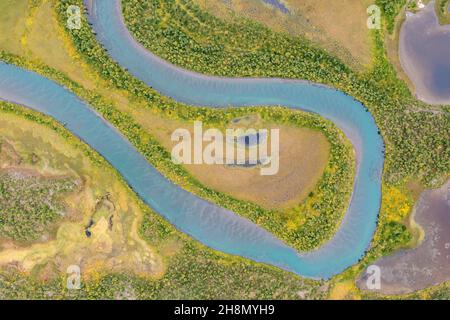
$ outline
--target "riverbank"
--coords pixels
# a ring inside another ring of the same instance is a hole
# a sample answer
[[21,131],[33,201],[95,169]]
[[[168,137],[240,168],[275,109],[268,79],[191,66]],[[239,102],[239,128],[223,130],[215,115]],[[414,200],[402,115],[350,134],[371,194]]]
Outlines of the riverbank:
[[[6,60],[36,71],[69,87],[92,105],[101,105],[97,109],[104,117],[117,125],[130,140],[139,145],[139,149],[156,168],[172,181],[190,192],[249,218],[300,250],[311,250],[330,238],[340,222],[350,198],[355,164],[350,144],[343,134],[330,122],[315,115],[278,108],[263,108],[216,110],[205,108],[195,108],[177,103],[160,95],[155,91],[140,83],[130,76],[123,76],[119,68],[111,67],[106,56],[98,46],[89,28],[83,28],[83,44],[86,40],[86,48],[94,49],[85,57],[79,54],[72,38],[73,32],[66,33],[66,11],[59,11],[61,3],[54,1],[37,2],[29,3],[30,13],[23,13],[28,23],[25,34],[17,34],[23,41],[19,42],[20,48],[14,48],[18,52],[26,52],[27,61],[18,64],[17,59],[4,55]],[[199,181],[202,176],[195,176],[187,168],[173,164],[167,147],[161,139],[161,133],[174,126],[181,127],[188,127],[192,125],[192,119],[202,120],[205,125],[222,128],[234,117],[244,116],[249,113],[260,113],[264,122],[270,125],[286,125],[324,133],[331,146],[330,156],[323,175],[311,191],[312,196],[292,202],[289,209],[273,210],[265,208],[261,203],[252,203],[238,200],[232,195],[219,192]],[[16,30],[14,25],[5,25],[6,29]],[[59,74],[52,72],[50,68],[58,70]],[[320,232],[316,231],[316,226],[320,226]]]
[[[380,59],[379,61],[380,65],[376,68],[377,72],[376,75],[372,76],[371,80],[374,80],[380,78],[381,83],[385,83],[391,81],[396,83],[391,85],[391,87],[385,88],[384,87],[385,90],[379,92],[379,93],[383,92],[387,95],[390,91],[396,98],[400,98],[394,94],[400,94],[401,90],[395,84],[399,84],[395,78],[395,74],[394,76],[391,72],[392,71],[383,59],[382,52],[382,46],[383,45],[378,42],[377,43],[377,47],[379,51],[380,57],[379,55]],[[402,122],[396,123],[399,125],[401,124],[409,126],[413,124],[415,122],[413,121],[418,121],[419,118],[423,120],[427,117],[427,113],[413,113],[408,111],[410,110],[402,110],[398,110],[394,105],[390,104],[389,100],[394,97],[389,98],[385,97],[386,98],[381,105],[384,107],[388,107],[390,110],[390,115],[394,115],[396,116],[390,119],[395,119],[395,117],[402,117],[402,115],[408,115],[407,117],[414,115],[415,120],[407,121],[406,122]],[[392,239],[390,243],[386,246],[390,248],[394,246],[393,244],[398,242],[397,241],[398,239],[401,243],[401,241],[404,241],[400,239],[406,239],[409,237],[403,237],[403,233],[402,228],[398,225],[394,224],[389,224],[385,226],[383,226],[383,235],[386,236],[390,237],[391,236],[396,235],[396,240]],[[407,139],[413,137],[409,134],[408,133],[408,137],[404,137],[400,138],[400,137],[398,134],[389,138],[397,141],[397,138],[400,144],[399,147],[407,145],[404,139]],[[409,166],[405,166],[405,162],[409,161],[405,159],[400,166],[396,166],[395,165],[395,170],[401,171],[405,169],[409,170],[413,170],[414,165]],[[403,131],[401,132],[418,133],[423,133],[426,131],[420,130],[414,130],[412,131],[408,129],[405,130],[407,131]],[[433,127],[437,129],[436,124],[441,120],[445,121],[444,119],[440,119],[436,118],[434,119],[433,120]],[[220,73],[226,71],[233,72],[230,70],[224,71],[227,69],[225,68],[219,70],[217,69],[213,71]],[[408,158],[410,160],[412,159],[411,156],[413,152],[415,151],[410,149],[408,153],[409,153]],[[200,65],[195,64],[193,68],[202,68],[202,66]],[[395,126],[389,127],[389,129],[393,130],[398,125],[393,125]],[[177,58],[177,56],[169,55],[169,58]],[[258,73],[260,69],[255,69],[252,71]],[[396,174],[396,179],[398,182],[399,177],[401,174],[397,175]],[[116,34],[122,34],[124,33],[119,30]],[[394,167],[392,167],[388,166],[388,171],[394,168]],[[302,74],[305,75],[310,75],[310,73],[306,72]],[[418,146],[419,141],[417,141],[414,145],[414,146]],[[199,19],[203,19],[204,17],[200,15],[198,17]],[[108,47],[109,52],[111,55],[111,47]],[[116,13],[109,15],[109,17],[113,17]],[[148,35],[152,35],[152,33],[147,32],[146,34]],[[438,183],[437,180],[434,180],[433,183]],[[304,65],[301,66],[307,69],[308,68]],[[328,80],[332,79],[334,77],[329,77]],[[397,150],[391,148],[390,150],[392,151]],[[282,36],[278,38],[284,40]],[[343,83],[339,83],[339,85],[343,86]],[[273,66],[268,66],[269,69],[274,66],[272,65]],[[428,179],[432,178],[428,175]],[[399,236],[399,232],[400,232],[402,236]],[[195,60],[195,57],[192,57],[193,60]],[[252,42],[253,38],[249,40]],[[158,43],[158,41],[154,42],[152,43]],[[434,139],[437,137],[435,136],[432,138]],[[378,94],[375,96],[380,97]],[[176,39],[174,39],[174,40],[176,44]],[[289,66],[289,62],[288,64],[285,66]],[[263,70],[267,72],[267,69]],[[374,112],[377,112],[376,108]],[[391,231],[390,228],[394,228]],[[136,6],[133,8],[136,9]],[[289,74],[289,71],[286,73]],[[401,105],[404,107],[404,104]],[[136,45],[132,45],[133,47]],[[103,12],[103,10],[100,11]],[[319,70],[322,71],[322,69]],[[355,86],[358,87],[358,85]],[[413,108],[412,105],[411,108]],[[387,250],[387,248],[384,249]],[[139,60],[141,59],[136,59]],[[176,69],[178,68],[173,68]],[[401,139],[401,144],[400,142]]]
[[[148,50],[169,62],[182,68],[204,74],[225,77],[264,77],[309,80],[316,83],[322,83],[341,90],[363,103],[372,113],[387,145],[386,160],[386,178],[389,183],[398,183],[413,177],[420,180],[425,185],[431,186],[433,181],[447,170],[437,172],[431,168],[449,167],[448,157],[430,145],[445,145],[448,127],[445,117],[436,116],[415,110],[420,109],[424,110],[430,107],[416,101],[411,95],[406,85],[398,79],[397,74],[387,59],[384,42],[385,30],[372,30],[371,35],[373,42],[373,68],[363,73],[354,72],[339,60],[301,38],[294,38],[282,33],[275,32],[259,24],[235,21],[231,22],[217,19],[189,2],[180,3],[169,1],[167,6],[161,6],[152,2],[152,10],[145,10],[139,1],[127,0],[122,2],[124,20],[133,37]],[[180,18],[178,23],[169,23],[185,11],[191,12],[188,20]],[[174,17],[167,25],[160,23],[167,16]],[[390,1],[383,1],[388,11]],[[161,32],[168,28],[174,32]]]
[[[175,186],[166,180],[137,153],[128,142],[124,141],[122,136],[109,125],[102,124],[102,119],[85,104],[76,98],[73,94],[54,83],[35,74],[13,66],[2,64],[2,72],[4,76],[1,87],[3,98],[25,104],[43,112],[50,114],[70,128],[97,150],[116,166],[120,172],[126,176],[128,181],[139,195],[151,206],[166,209],[158,211],[166,218],[182,230],[197,239],[221,251],[244,256],[254,260],[268,263],[300,273],[313,274],[324,271],[320,269],[311,269],[309,258],[298,255],[293,249],[288,247],[260,228],[226,210],[222,209],[196,197]],[[33,85],[33,89],[25,92],[20,84],[24,81]],[[55,107],[59,100],[64,99],[65,108]],[[181,200],[184,204],[183,211],[176,209]],[[50,103],[47,97],[52,91],[54,95]],[[129,156],[125,158],[119,156],[125,152]],[[152,189],[150,183],[160,186]],[[84,126],[89,126],[90,130],[83,130]],[[359,252],[351,252],[349,258]],[[120,151],[110,149],[121,147]],[[123,125],[123,121],[113,123]],[[75,84],[67,83],[76,89]],[[199,206],[205,209],[198,212]],[[351,225],[350,216],[347,222]],[[110,139],[107,144],[104,139]],[[344,246],[344,250],[351,249]],[[322,265],[322,269],[329,265]],[[95,133],[90,129],[95,128]],[[161,185],[167,185],[163,189]],[[331,270],[325,272],[337,272]],[[16,63],[21,61],[16,59]]]
[[[247,107],[258,105],[278,105],[316,113],[332,121],[344,132],[355,148],[357,161],[354,189],[347,213],[333,238],[315,251],[302,254],[306,259],[308,267],[317,271],[324,269],[331,271],[335,264],[341,266],[348,261],[357,259],[367,247],[374,229],[380,202],[380,182],[383,164],[383,143],[372,117],[361,104],[343,93],[329,87],[301,80],[291,80],[281,79],[212,77],[181,68],[166,61],[146,50],[131,37],[123,21],[119,2],[96,1],[88,9],[90,22],[92,23],[98,39],[107,50],[109,55],[117,61],[132,74],[163,94],[185,103],[221,108],[242,106]],[[352,246],[357,242],[358,250],[351,250],[348,244],[354,238]],[[146,61],[138,66],[135,61]]]
[[[79,213],[83,218],[63,221],[57,244],[53,241],[43,242],[35,246],[22,246],[18,248],[10,243],[0,251],[0,260],[4,263],[6,259],[15,258],[16,264],[3,266],[0,271],[0,297],[4,299],[196,299],[300,299],[298,292],[302,292],[303,298],[324,298],[327,292],[322,282],[303,279],[274,267],[255,263],[245,259],[223,254],[205,247],[177,230],[145,205],[126,184],[121,175],[94,151],[53,119],[28,109],[0,101],[1,122],[8,125],[0,128],[0,137],[7,136],[18,145],[27,146],[22,150],[30,152],[36,151],[43,161],[51,156],[51,166],[60,170],[69,170],[83,179],[85,188],[81,198],[74,198],[73,210],[84,211]],[[99,228],[102,220],[95,220],[91,238],[86,237],[84,228],[92,217],[90,210],[95,207],[97,198],[108,193],[114,204],[113,230]],[[66,266],[75,262],[76,258],[80,258],[82,281],[80,290],[66,290]],[[155,277],[145,256],[152,252],[155,257],[162,257],[166,268],[163,275]],[[110,253],[106,250],[109,246],[101,246],[109,237],[113,239]],[[9,125],[23,129],[9,130]],[[27,133],[30,129],[34,134]],[[52,169],[47,165],[46,170]],[[35,142],[27,143],[31,139]],[[66,255],[73,250],[73,254]],[[141,245],[144,249],[139,251]]]
[[[428,143],[432,142],[428,140],[427,143]],[[111,80],[111,79],[112,78],[108,79]],[[385,236],[381,237],[384,239],[383,237]],[[420,131],[419,129],[418,132]],[[113,80],[112,82],[114,82]],[[400,129],[400,131],[401,131],[401,130]],[[383,199],[383,201],[384,201],[384,200]],[[383,234],[384,234],[384,233],[383,232]]]

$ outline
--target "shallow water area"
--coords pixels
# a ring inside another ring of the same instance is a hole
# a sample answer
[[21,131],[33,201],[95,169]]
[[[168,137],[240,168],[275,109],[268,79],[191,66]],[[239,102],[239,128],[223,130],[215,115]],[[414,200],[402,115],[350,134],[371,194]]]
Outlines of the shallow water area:
[[269,4],[283,13],[287,14],[289,11],[288,9],[281,1],[277,0],[264,0],[262,1],[268,4]]
[[[381,288],[377,291],[383,294],[406,294],[435,285],[446,281],[450,281],[450,181],[438,189],[424,191],[414,209],[414,219],[423,229],[425,233],[425,238],[419,246],[413,249],[401,250],[389,256],[384,257],[373,263],[380,268],[381,278]],[[367,276],[364,272],[358,281],[358,286],[363,289],[367,289],[366,284]]]
[[417,97],[425,102],[433,104],[450,104],[450,25],[439,25],[438,18],[435,9],[435,2],[431,1],[427,6],[415,14],[408,13],[405,21],[402,26],[400,34],[399,53],[401,63],[404,70],[415,87]]

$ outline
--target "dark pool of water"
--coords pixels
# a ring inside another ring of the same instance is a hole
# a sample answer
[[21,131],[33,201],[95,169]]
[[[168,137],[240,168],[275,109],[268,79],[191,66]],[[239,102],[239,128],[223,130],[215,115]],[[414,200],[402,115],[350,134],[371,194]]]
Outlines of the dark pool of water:
[[242,146],[249,147],[257,146],[261,143],[265,142],[267,135],[264,133],[256,132],[258,133],[244,135],[237,137],[237,143]]
[[418,13],[409,15],[403,25],[401,31],[399,49],[400,59],[403,68],[414,85],[416,89],[416,93],[418,98],[426,102],[436,104],[446,104],[450,103],[450,25],[439,25],[434,5],[434,0]]
[[264,164],[265,162],[258,159],[256,162],[257,163],[252,163],[248,160],[245,160],[245,162],[241,164],[233,164],[225,165],[226,167],[233,168],[253,168]]

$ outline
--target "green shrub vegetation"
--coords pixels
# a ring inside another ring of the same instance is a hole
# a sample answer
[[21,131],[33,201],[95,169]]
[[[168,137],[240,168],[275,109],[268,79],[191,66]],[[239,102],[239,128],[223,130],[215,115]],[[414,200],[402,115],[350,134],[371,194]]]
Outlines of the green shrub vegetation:
[[440,24],[450,24],[450,13],[448,10],[448,9],[450,5],[450,0],[437,0],[436,3],[436,9]]
[[438,10],[441,14],[448,14],[448,7],[450,4],[450,0],[437,0],[437,4]]
[[[386,184],[398,184],[410,179],[418,180],[426,186],[436,186],[448,174],[450,166],[450,119],[447,106],[431,113],[430,107],[414,99],[405,84],[397,78],[395,71],[387,59],[383,41],[384,31],[373,31],[374,55],[373,67],[365,73],[357,73],[324,51],[314,47],[306,40],[277,33],[249,20],[222,21],[202,11],[196,6],[185,0],[148,1],[122,0],[126,23],[136,39],[154,53],[173,63],[202,73],[225,76],[247,76],[299,78],[329,85],[345,92],[363,103],[373,115],[386,144],[386,163],[383,177]],[[157,109],[167,115],[184,120],[198,119],[210,123],[222,123],[245,113],[258,112],[265,118],[323,130],[338,152],[335,164],[342,170],[342,192],[334,199],[337,184],[330,184],[326,173],[319,184],[324,183],[324,210],[321,215],[312,218],[304,226],[305,234],[301,229],[296,232],[303,239],[299,240],[287,234],[280,219],[276,219],[274,211],[266,211],[255,205],[230,198],[200,185],[181,168],[170,161],[169,154],[128,115],[120,112],[102,98],[70,81],[68,77],[45,66],[29,62],[4,53],[0,54],[0,59],[37,71],[65,85],[96,108],[105,118],[123,132],[147,159],[169,178],[189,190],[253,220],[263,217],[259,223],[278,236],[301,249],[314,248],[332,235],[341,216],[350,190],[349,159],[345,143],[335,143],[340,134],[327,122],[282,108],[227,109],[227,112],[186,106],[163,97],[129,74],[110,58],[105,50],[98,44],[84,16],[83,29],[67,31],[80,55],[115,87],[129,91],[134,97],[147,99],[149,108]],[[247,286],[261,274],[253,264],[237,258],[235,264],[247,267],[232,268],[220,262],[226,256],[210,251],[200,255],[192,254],[189,248],[201,246],[192,241],[183,251],[197,260],[181,268],[183,258],[169,266],[170,283],[160,287],[158,298],[164,296],[164,286],[173,290],[186,290],[181,284],[193,286],[194,278],[187,275],[191,267],[206,277],[215,273],[237,278],[223,278],[221,284],[237,279]],[[380,220],[376,238],[369,255],[357,268],[361,268],[370,261],[408,243],[411,237],[402,223]],[[108,275],[93,283],[92,291],[82,289],[81,295],[92,293],[92,297],[113,296],[115,283],[130,284],[133,288],[140,285],[125,276]],[[142,232],[149,241],[155,241],[154,236],[169,237],[175,233],[172,227],[160,218],[152,215],[151,223],[144,222]],[[378,0],[385,17],[387,32],[392,31],[398,13],[404,4],[402,0],[388,1]],[[57,6],[60,22],[65,25],[67,6],[73,4],[83,5],[81,0],[61,0]],[[215,262],[204,271],[204,265],[197,266],[207,255]],[[202,296],[200,284],[194,283],[193,296]],[[287,275],[268,267],[263,272]],[[256,297],[271,296],[271,291]],[[230,293],[229,288],[222,287],[223,292]],[[327,210],[333,215],[331,220]]]
[[[118,128],[155,167],[173,181],[188,190],[252,220],[300,250],[311,250],[332,237],[342,218],[350,198],[354,173],[354,157],[349,143],[344,136],[332,123],[314,115],[302,112],[294,112],[285,108],[236,108],[224,110],[216,110],[208,108],[197,108],[180,104],[163,97],[121,69],[98,44],[86,22],[83,28],[70,33],[77,48],[91,65],[95,67],[107,79],[123,89],[133,92],[135,98],[144,98],[148,100],[150,108],[157,109],[169,116],[183,120],[199,120],[212,125],[223,125],[232,119],[245,114],[257,112],[267,121],[290,124],[319,130],[325,134],[332,146],[328,165],[323,176],[313,191],[313,196],[309,197],[297,207],[282,212],[264,209],[255,204],[241,201],[215,191],[203,185],[190,175],[180,166],[173,164],[169,153],[130,116],[119,111],[113,105],[94,93],[85,90],[78,85],[70,81],[68,77],[43,65],[32,63],[5,53],[0,54],[0,59],[37,71],[65,85],[96,108],[107,120]],[[292,221],[300,213],[306,217],[296,228],[287,228],[287,224]],[[65,22],[67,4],[61,2],[59,8],[61,22]]]
[[68,179],[49,179],[45,178],[20,176],[20,172],[14,173],[0,172],[0,237],[20,241],[24,241],[37,240],[49,231],[48,229],[61,218],[64,212],[64,208],[59,198],[62,195],[75,189],[75,184]]
[[[326,121],[315,115],[302,112],[292,112],[287,109],[278,107],[250,108],[236,108],[224,110],[212,110],[208,108],[197,108],[166,102],[154,93],[154,99],[162,103],[162,108],[170,115],[179,115],[182,120],[196,119],[212,125],[222,125],[237,117],[250,113],[258,112],[264,120],[273,122],[284,123],[319,130],[325,134],[331,145],[330,157],[329,162],[322,177],[313,191],[314,196],[309,197],[298,206],[288,210],[280,211],[264,209],[255,204],[236,199],[213,190],[203,185],[186,171],[182,166],[174,164],[171,159],[171,155],[156,139],[147,132],[130,116],[118,110],[111,104],[95,93],[86,90],[72,81],[65,75],[37,62],[31,62],[10,54],[0,52],[0,59],[38,72],[59,82],[69,88],[93,106],[112,124],[119,129],[138,150],[161,172],[167,177],[187,190],[250,219],[300,250],[309,250],[318,246],[326,240],[331,238],[338,226],[345,211],[351,195],[354,172],[354,158],[350,144],[342,133],[330,122]],[[305,222],[296,229],[289,229],[285,226],[299,211],[306,216]],[[161,105],[156,103],[151,105],[156,108]],[[168,112],[166,107],[171,108]]]
[[[66,290],[66,274],[56,274],[48,280],[41,280],[36,277],[25,277],[14,268],[3,268],[0,272],[0,299],[125,299],[129,298],[146,299],[252,299],[298,299],[298,292],[303,290],[308,298],[325,298],[327,288],[322,288],[324,282],[300,278],[293,274],[273,267],[255,263],[249,260],[220,253],[206,247],[191,239],[178,231],[161,217],[152,211],[128,188],[131,199],[137,202],[145,214],[138,233],[155,248],[160,248],[162,244],[172,241],[178,242],[182,248],[175,255],[164,258],[168,265],[166,273],[159,280],[127,274],[110,274],[106,272],[100,272],[89,275],[89,279],[83,278],[81,290]],[[16,105],[0,101],[0,113],[10,113],[34,121],[55,131],[71,145],[81,151],[93,163],[101,168],[111,171],[122,184],[126,185],[122,177],[98,154],[72,134],[60,124],[48,117]]]
[[[397,182],[413,177],[420,180],[426,185],[448,173],[450,166],[449,152],[450,118],[447,112],[427,112],[428,106],[415,100],[405,84],[396,77],[396,73],[386,57],[382,31],[374,31],[373,35],[375,59],[371,71],[362,74],[354,72],[337,59],[300,38],[293,38],[288,35],[273,32],[259,24],[244,20],[229,22],[222,21],[202,11],[190,1],[184,0],[151,1],[123,0],[122,4],[124,16],[129,29],[137,40],[154,53],[173,63],[202,73],[234,77],[239,76],[299,78],[330,85],[351,95],[366,105],[375,118],[386,144],[386,170],[385,179],[389,182]],[[394,18],[405,1],[382,1],[378,2],[387,16]]]
[[[373,31],[374,57],[372,68],[364,73],[355,72],[324,51],[314,47],[306,40],[274,32],[261,25],[248,20],[222,21],[202,11],[190,2],[183,0],[152,1],[122,0],[124,17],[129,29],[137,40],[154,53],[173,63],[198,72],[214,75],[236,77],[241,76],[299,78],[329,85],[345,92],[363,103],[374,116],[386,146],[386,159],[383,179],[385,183],[394,185],[413,179],[427,186],[436,186],[447,177],[450,166],[450,118],[447,107],[442,107],[440,111],[416,100],[409,91],[405,83],[397,78],[396,72],[387,59],[383,40],[385,31]],[[150,90],[108,58],[107,54],[98,45],[87,27],[79,32],[69,32],[82,56],[112,81],[129,84],[135,82],[129,90],[139,86]],[[382,219],[378,232],[379,245],[372,246],[372,258],[407,244],[412,236],[400,223],[389,223]],[[394,4],[382,1],[383,12],[388,12],[393,22],[401,7],[401,1]],[[172,111],[182,117],[186,114],[188,107]],[[59,9],[63,22],[64,1]],[[198,113],[202,109],[194,109]]]
[[376,0],[376,4],[380,7],[384,18],[386,22],[386,27],[389,33],[393,33],[395,26],[395,22],[396,18],[403,7],[407,4],[407,0]]

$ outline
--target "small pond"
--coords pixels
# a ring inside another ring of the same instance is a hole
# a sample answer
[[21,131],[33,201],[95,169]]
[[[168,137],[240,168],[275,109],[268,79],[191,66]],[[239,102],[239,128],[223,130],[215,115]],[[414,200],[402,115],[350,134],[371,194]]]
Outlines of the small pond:
[[418,98],[428,103],[435,104],[450,104],[450,25],[439,25],[434,2],[432,0],[428,5],[416,14],[408,14],[406,20],[401,28],[399,48],[400,61],[404,70],[414,86]]

